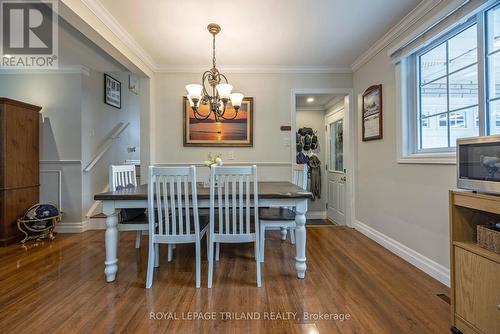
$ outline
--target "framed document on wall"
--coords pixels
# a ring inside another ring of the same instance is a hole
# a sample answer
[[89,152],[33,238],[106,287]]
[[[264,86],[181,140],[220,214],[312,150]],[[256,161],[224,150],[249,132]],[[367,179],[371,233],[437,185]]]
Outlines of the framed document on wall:
[[363,95],[362,110],[362,140],[367,141],[381,139],[383,138],[382,106],[382,85],[375,85],[370,87],[365,91]]
[[114,78],[104,73],[104,84],[105,88],[104,95],[104,102],[109,105],[119,109],[121,109],[121,82]]

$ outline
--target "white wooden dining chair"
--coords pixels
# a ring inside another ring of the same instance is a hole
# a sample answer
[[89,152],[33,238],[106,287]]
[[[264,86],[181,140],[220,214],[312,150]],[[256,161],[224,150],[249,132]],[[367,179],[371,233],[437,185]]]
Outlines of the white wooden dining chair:
[[214,243],[254,243],[254,247],[256,264],[257,286],[261,287],[261,275],[259,253],[260,253],[259,242],[258,193],[257,166],[245,166],[243,167],[212,167],[210,178],[210,229],[208,241],[208,288],[212,288],[214,253]]
[[196,259],[196,287],[200,289],[201,283],[201,240],[208,228],[207,222],[203,225],[200,221],[198,213],[196,177],[196,170],[195,166],[185,167],[157,167],[149,166],[148,191],[149,231],[149,251],[146,284],[146,288],[151,288],[153,281],[154,267],[159,266],[159,244],[165,244],[172,245],[186,243],[194,243]]
[[[122,189],[137,187],[136,169],[135,165],[127,164],[129,165],[110,165],[109,182],[110,191],[114,191]],[[142,231],[148,231],[148,224],[146,215],[144,214],[137,218],[128,221],[120,222],[118,225],[118,231],[136,231],[136,236],[135,247],[140,248],[142,233]]]
[[[296,225],[295,220],[295,212],[293,208],[279,207],[277,208],[262,208],[259,210],[260,224],[260,256],[261,262],[264,262],[265,242],[265,229],[276,228],[280,227],[282,240],[286,239],[287,230],[290,231],[291,244],[295,244],[295,229]],[[308,175],[308,169],[306,164],[294,164],[292,172],[292,182],[296,185],[304,189],[307,189]]]

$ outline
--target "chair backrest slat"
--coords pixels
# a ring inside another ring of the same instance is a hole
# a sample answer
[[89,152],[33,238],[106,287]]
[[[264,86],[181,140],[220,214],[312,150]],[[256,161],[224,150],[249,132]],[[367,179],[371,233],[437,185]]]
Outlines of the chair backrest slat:
[[184,183],[184,204],[186,221],[186,225],[187,231],[186,229],[186,234],[191,234],[190,227],[190,208],[189,197],[188,182],[188,178],[189,177],[185,176],[183,177]]
[[302,188],[307,189],[308,181],[308,168],[307,164],[294,164],[292,172],[292,183]]
[[232,210],[231,208],[232,214],[232,233],[237,235],[236,222],[237,207],[236,203],[237,195],[238,195],[236,191],[236,176],[233,175],[231,178],[231,182],[232,190],[231,188],[232,206]]
[[[211,221],[215,223],[215,203],[218,207],[218,234],[230,235],[241,235],[259,232],[252,232],[252,227],[258,228],[258,190],[257,171],[256,166],[245,167],[212,167],[210,181],[210,187]],[[252,209],[256,218],[252,221],[251,213]],[[211,224],[211,229],[215,228]]]
[[218,206],[219,226],[219,231],[223,231],[223,212],[224,212],[222,204],[223,202],[223,195],[222,191],[223,187],[222,188],[223,180],[224,176],[219,176],[216,178],[217,186],[217,202]]
[[244,194],[243,189],[243,175],[240,175],[238,179],[239,183],[239,189],[238,193],[239,203],[239,229],[240,233],[243,233],[243,215],[244,211],[243,204],[243,198]]
[[[163,225],[164,217],[163,213],[165,213],[165,217],[169,217],[167,215],[168,209],[166,208],[167,204],[167,203],[162,204],[162,194],[160,185],[162,184],[165,185],[164,180],[164,176],[157,176],[156,180],[155,181],[157,185],[156,188],[156,195],[158,219],[159,233],[161,235],[165,234],[164,233]],[[164,189],[163,194],[166,194],[166,191]],[[163,212],[163,209],[165,209],[165,212]]]
[[125,188],[131,186],[136,187],[137,185],[136,173],[136,169],[135,165],[111,165],[110,168],[109,181],[109,185],[110,191],[115,191],[119,187]]
[[178,230],[180,235],[184,234],[183,231],[183,222],[184,224],[183,215],[182,196],[181,177],[177,175],[176,179],[177,185],[177,190],[178,210]]
[[230,216],[229,205],[229,175],[225,175],[224,179],[225,183],[224,182],[225,198],[224,202],[225,204],[225,215],[226,229],[226,233],[229,233]]
[[[172,236],[190,235],[199,233],[199,220],[197,202],[196,175],[196,170],[194,166],[188,167],[156,167],[150,166],[149,171],[148,194],[148,201],[150,232],[151,235]],[[194,223],[194,229],[190,228],[193,217]],[[191,205],[192,206],[192,218],[191,216]]]
[[251,215],[250,208],[250,176],[247,175],[245,178],[246,178],[246,218],[247,216],[246,223],[246,230],[249,231],[250,229],[250,219]]

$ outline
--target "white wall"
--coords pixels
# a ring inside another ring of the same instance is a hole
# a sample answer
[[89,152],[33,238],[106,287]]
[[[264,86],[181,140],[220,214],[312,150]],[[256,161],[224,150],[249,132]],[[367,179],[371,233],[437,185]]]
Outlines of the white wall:
[[[383,109],[384,139],[375,141],[363,142],[358,137],[356,207],[356,219],[445,267],[449,267],[448,206],[448,190],[455,187],[455,166],[435,165],[398,164],[396,150],[396,128],[401,125],[396,124],[396,113],[400,111],[396,104],[395,67],[389,60],[386,48],[354,73],[354,91],[358,97],[365,89],[374,84],[383,84]],[[361,117],[358,104],[357,121]],[[358,121],[358,133],[361,134],[361,128]]]
[[[291,161],[290,132],[280,132],[280,125],[291,125],[291,89],[296,88],[347,88],[352,87],[352,74],[253,74],[227,73],[228,80],[233,85],[234,89],[254,98],[254,146],[249,148],[219,148],[183,147],[182,98],[185,94],[185,85],[191,83],[199,83],[201,74],[180,73],[178,74],[158,74],[155,78],[155,110],[153,127],[154,131],[154,163],[171,163],[204,162],[209,151],[223,153],[223,160],[230,162],[226,159],[228,151],[233,151],[235,158],[234,162],[279,162],[280,164],[259,166],[259,175],[261,179],[278,180],[289,180],[291,175]],[[207,171],[201,169],[202,176],[206,176]]]
[[326,161],[325,132],[325,110],[310,110],[297,108],[296,113],[296,125],[297,129],[304,127],[309,127],[318,132],[317,133],[319,144],[319,149],[315,151],[321,162],[321,198],[317,198],[313,201],[309,199],[309,213],[314,211],[317,212],[326,212],[326,204],[328,200],[327,195],[327,188],[325,167]]

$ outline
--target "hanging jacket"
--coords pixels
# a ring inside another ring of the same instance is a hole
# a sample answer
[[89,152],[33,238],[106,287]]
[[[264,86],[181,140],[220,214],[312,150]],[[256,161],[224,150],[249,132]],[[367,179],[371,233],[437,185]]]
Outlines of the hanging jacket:
[[296,158],[296,164],[307,164],[309,161],[309,157],[302,152],[303,151],[301,151],[297,153]]
[[317,198],[321,198],[321,163],[318,157],[314,154],[309,158],[308,167],[309,165],[310,177],[310,191],[313,195],[313,201]]

